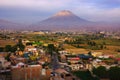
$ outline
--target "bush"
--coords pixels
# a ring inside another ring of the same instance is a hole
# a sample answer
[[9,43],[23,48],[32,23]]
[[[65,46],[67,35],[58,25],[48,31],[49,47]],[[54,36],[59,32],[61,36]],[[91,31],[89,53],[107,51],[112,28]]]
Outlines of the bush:
[[109,72],[109,76],[110,80],[120,80],[120,67],[116,67],[118,66],[114,67],[111,67],[108,72]]
[[107,71],[105,67],[101,66],[97,68],[93,68],[93,74],[94,74],[101,78],[109,78],[111,80],[120,80],[120,67],[115,66],[117,67],[112,67]]
[[92,76],[90,72],[91,71],[76,71],[74,72],[73,73],[73,74],[80,78],[82,80],[99,80],[99,78],[95,77]]

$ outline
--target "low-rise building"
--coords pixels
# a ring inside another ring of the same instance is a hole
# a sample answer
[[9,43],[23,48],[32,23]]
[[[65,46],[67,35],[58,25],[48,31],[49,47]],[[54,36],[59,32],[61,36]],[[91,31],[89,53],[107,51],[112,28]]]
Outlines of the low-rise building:
[[7,61],[7,59],[6,61],[4,57],[0,57],[0,67],[2,68],[6,68],[10,66],[11,64],[12,63]]
[[[11,71],[12,75],[12,80],[40,80],[41,78],[41,80],[45,79],[48,80],[50,78],[51,70],[47,68],[48,69],[43,69],[41,65],[26,65],[28,66],[20,67],[13,67]],[[22,65],[23,65],[23,64],[22,63]]]

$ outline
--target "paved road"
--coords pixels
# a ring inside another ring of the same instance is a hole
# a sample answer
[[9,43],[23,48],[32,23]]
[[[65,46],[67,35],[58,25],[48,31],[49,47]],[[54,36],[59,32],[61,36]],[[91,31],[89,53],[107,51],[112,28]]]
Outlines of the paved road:
[[53,53],[52,58],[52,69],[55,70],[59,68],[60,68],[60,66],[57,53]]
[[[52,60],[51,65],[52,63],[52,69],[55,70],[59,68],[60,68],[60,66],[57,53],[54,53],[52,56]],[[74,77],[71,73],[71,76],[75,78],[75,80],[81,80],[75,76]],[[56,80],[57,80],[57,79],[56,78]],[[60,79],[59,78],[59,80],[60,80]]]

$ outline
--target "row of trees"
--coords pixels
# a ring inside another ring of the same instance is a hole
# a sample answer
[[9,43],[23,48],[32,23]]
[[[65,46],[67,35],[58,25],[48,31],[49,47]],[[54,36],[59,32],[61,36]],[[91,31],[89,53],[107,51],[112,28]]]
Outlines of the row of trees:
[[[72,40],[68,41],[70,40],[65,40],[65,43],[68,44],[69,44],[75,47],[80,48],[85,48],[94,50],[98,50],[105,49],[106,48],[106,44],[104,42],[99,44],[94,41],[90,40],[80,39],[74,39],[76,40]],[[81,43],[83,45],[84,44],[88,46],[81,46]]]
[[89,41],[87,42],[88,48],[95,50],[99,50],[107,48],[106,47],[105,43],[104,42],[100,44],[98,44],[94,41]]
[[120,80],[120,67],[114,66],[116,67],[112,67],[108,70],[103,66],[99,66],[101,67],[95,68],[93,70],[93,74],[97,75],[99,78],[107,78],[111,80]]

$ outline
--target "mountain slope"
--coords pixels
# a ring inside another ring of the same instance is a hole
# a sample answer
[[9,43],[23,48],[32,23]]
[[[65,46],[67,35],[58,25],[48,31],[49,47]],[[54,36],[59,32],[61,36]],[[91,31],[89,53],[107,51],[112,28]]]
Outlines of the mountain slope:
[[71,12],[66,10],[62,10],[64,11],[61,11],[51,17],[36,24],[34,24],[33,23],[32,28],[35,27],[33,28],[38,30],[39,29],[50,29],[52,30],[57,29],[55,30],[60,29],[58,30],[65,28],[63,29],[68,29],[69,28],[70,29],[79,27],[84,26],[86,26],[92,23],[93,22],[88,21],[77,16]]
[[64,11],[59,12],[51,17],[41,22],[43,22],[48,23],[46,22],[54,23],[54,24],[56,23],[59,24],[57,23],[61,24],[66,25],[64,24],[70,25],[68,24],[79,23],[85,23],[90,21],[88,21],[83,19],[77,16],[71,12],[69,11],[64,10]]
[[1,19],[0,20],[0,29],[15,30],[24,30],[26,26],[21,24],[16,23],[9,21]]

